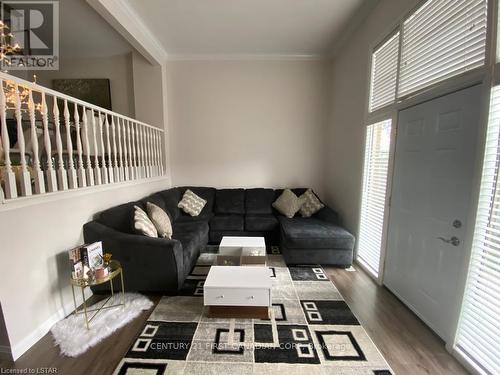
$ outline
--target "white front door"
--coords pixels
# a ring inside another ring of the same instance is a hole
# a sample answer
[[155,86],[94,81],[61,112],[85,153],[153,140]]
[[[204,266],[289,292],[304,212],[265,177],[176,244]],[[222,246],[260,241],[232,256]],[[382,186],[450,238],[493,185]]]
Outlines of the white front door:
[[464,244],[470,206],[479,124],[481,96],[481,87],[478,85],[399,111],[394,172],[385,271],[384,284],[402,300],[438,334],[447,342],[452,336],[455,315],[460,303],[459,274],[466,259]]

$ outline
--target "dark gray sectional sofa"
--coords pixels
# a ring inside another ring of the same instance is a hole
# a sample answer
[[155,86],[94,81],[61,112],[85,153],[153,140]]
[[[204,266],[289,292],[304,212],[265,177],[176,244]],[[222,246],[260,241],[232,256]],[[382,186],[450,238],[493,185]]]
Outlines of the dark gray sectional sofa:
[[[153,194],[138,201],[126,203],[99,213],[94,220],[84,225],[84,236],[85,242],[103,241],[104,250],[112,253],[114,258],[121,261],[126,278],[126,290],[131,291],[142,291],[166,293],[176,293],[182,286],[185,279],[192,269],[200,253],[207,244],[218,244],[224,236],[264,236],[268,245],[279,245],[282,253],[287,264],[326,264],[347,267],[352,264],[354,237],[339,225],[338,213],[326,206],[310,218],[303,218],[298,214],[290,220],[273,209],[272,204],[283,191],[262,188],[250,189],[218,189],[207,187],[177,187]],[[173,239],[153,238],[133,233],[133,220],[134,204],[144,208],[148,201],[162,207],[171,218],[173,229]],[[192,217],[176,207],[187,188],[208,201],[199,216]],[[307,189],[292,189],[298,197]]]

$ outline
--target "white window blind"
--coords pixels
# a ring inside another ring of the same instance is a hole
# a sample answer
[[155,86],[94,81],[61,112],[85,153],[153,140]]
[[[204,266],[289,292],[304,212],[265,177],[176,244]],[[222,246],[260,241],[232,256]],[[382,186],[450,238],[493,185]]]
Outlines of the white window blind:
[[500,85],[492,89],[490,113],[485,150],[480,196],[476,220],[472,252],[462,309],[457,333],[456,348],[458,352],[477,367],[484,373],[491,374],[500,374]]
[[372,61],[370,95],[370,112],[385,106],[394,102],[396,98],[396,89],[399,43],[399,32],[398,32],[390,38],[373,52]]
[[487,14],[487,0],[428,0],[403,23],[401,61],[398,94],[398,98],[450,77],[484,65],[485,57]]
[[369,125],[367,129],[365,148],[365,155],[362,192],[362,201],[359,238],[358,244],[357,259],[364,265],[376,276],[378,276],[383,229],[387,179],[391,133],[391,120],[387,120],[375,124]]

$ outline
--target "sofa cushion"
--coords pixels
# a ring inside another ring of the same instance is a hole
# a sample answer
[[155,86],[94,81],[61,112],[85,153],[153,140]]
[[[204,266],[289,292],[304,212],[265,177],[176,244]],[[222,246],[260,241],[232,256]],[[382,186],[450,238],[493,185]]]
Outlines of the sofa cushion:
[[[163,208],[164,208],[167,213],[172,221],[175,221],[180,215],[180,210],[177,206],[181,198],[181,195],[178,188],[172,188],[156,193],[163,199],[164,207],[158,205]],[[153,203],[157,204],[154,201]]]
[[300,196],[299,199],[301,201],[300,214],[304,217],[310,217],[316,213],[324,207],[324,205],[310,188],[305,193]]
[[179,216],[175,222],[176,223],[183,223],[200,222],[204,222],[208,223],[210,220],[214,215],[213,213],[209,213],[205,215],[201,215],[194,217],[187,215],[183,215]]
[[272,205],[275,199],[275,193],[273,189],[256,188],[254,189],[247,189],[245,192],[245,210],[246,214],[273,214]]
[[208,234],[209,227],[207,222],[203,221],[180,222],[178,221],[173,224],[173,233],[190,233],[201,236]]
[[154,204],[164,210],[166,210],[165,203],[164,199],[160,193],[155,193],[139,200],[139,206],[145,210],[147,210],[147,202],[153,203]]
[[[194,193],[201,198],[207,201],[201,212],[197,217],[203,217],[209,215],[213,213],[215,197],[215,189],[210,187],[197,187],[185,186],[178,188],[180,196],[181,198],[187,189],[191,190]],[[191,216],[181,210],[180,210],[180,216]]]
[[210,231],[244,231],[244,215],[214,215],[210,221]]
[[172,228],[171,221],[167,213],[160,207],[148,201],[146,205],[148,216],[151,221],[154,225],[158,233],[159,237],[171,239],[172,233]]
[[149,218],[147,214],[143,209],[138,206],[134,206],[134,214],[133,218],[134,222],[134,229],[137,234],[141,234],[149,237],[153,237],[157,238],[158,234],[157,230],[155,226]]
[[300,208],[301,202],[297,196],[289,189],[285,189],[283,192],[276,200],[272,205],[277,211],[288,218],[292,218],[298,212]]
[[247,214],[245,217],[245,230],[250,231],[271,231],[276,230],[279,224],[278,219],[274,215],[270,214],[265,215]]
[[283,217],[279,217],[283,246],[288,248],[309,249],[352,249],[354,245],[354,236],[344,229],[331,223],[314,218],[304,218],[298,217],[290,219]]
[[215,214],[245,214],[245,194],[244,189],[221,189],[216,191],[215,206]]
[[184,193],[182,198],[180,202],[178,203],[178,207],[191,216],[195,217],[200,215],[200,214],[207,202],[206,200],[200,197],[194,193],[188,188]]
[[101,212],[97,217],[97,221],[104,225],[105,225],[118,231],[131,234],[136,232],[133,229],[133,225],[134,205],[141,205],[141,202],[131,202],[123,204],[113,207]]

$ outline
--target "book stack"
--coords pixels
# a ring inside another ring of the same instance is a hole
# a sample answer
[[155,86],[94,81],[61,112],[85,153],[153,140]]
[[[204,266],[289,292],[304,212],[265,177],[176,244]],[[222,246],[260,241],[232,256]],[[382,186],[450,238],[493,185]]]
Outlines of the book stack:
[[99,241],[91,244],[86,244],[72,249],[68,251],[71,270],[71,277],[74,279],[87,279],[93,275],[97,269],[102,269],[104,265],[102,243],[103,242]]

